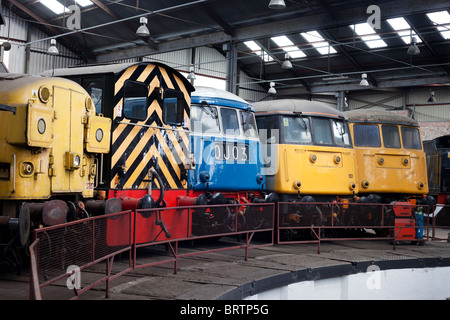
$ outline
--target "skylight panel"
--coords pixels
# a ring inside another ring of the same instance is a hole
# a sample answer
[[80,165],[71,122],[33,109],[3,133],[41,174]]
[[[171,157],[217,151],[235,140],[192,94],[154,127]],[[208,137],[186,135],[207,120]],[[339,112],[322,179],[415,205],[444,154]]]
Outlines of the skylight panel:
[[379,37],[371,26],[367,23],[362,23],[351,26],[359,37],[363,40],[368,47],[372,49],[376,48],[387,47],[387,44]]
[[76,3],[82,7],[86,7],[92,5],[93,5],[92,1],[88,0],[75,0]]
[[[448,12],[446,11],[439,11],[441,12],[427,13],[428,18],[434,23],[438,25],[443,25],[450,24],[450,16]],[[438,26],[437,28],[444,39],[450,39],[450,26]]]
[[243,43],[262,59],[264,60],[262,61],[269,62],[275,60],[264,50],[255,42],[251,40],[252,41],[247,41]]
[[335,49],[316,31],[311,31],[309,32],[301,33],[301,34],[320,54],[325,55],[329,53],[337,53]]
[[287,53],[288,53],[291,58],[297,58],[306,57],[306,54],[302,51],[296,46],[294,44],[288,37],[283,35],[283,36],[272,37],[271,40],[272,40],[282,49]]
[[[59,2],[60,1],[54,0],[40,0],[40,2],[57,15],[69,12],[70,10]],[[89,0],[75,0],[76,4],[82,7],[86,7],[94,4]],[[73,4],[73,3],[74,2],[70,3]]]
[[404,42],[405,44],[409,44],[411,43],[411,39],[412,37],[416,37],[418,43],[422,42],[421,40],[413,30],[406,20],[402,17],[399,18],[389,19],[387,21],[392,28],[393,29],[394,29]]
[[62,14],[66,11],[67,12],[69,11],[66,7],[56,0],[40,0],[40,2],[53,12],[56,14]]

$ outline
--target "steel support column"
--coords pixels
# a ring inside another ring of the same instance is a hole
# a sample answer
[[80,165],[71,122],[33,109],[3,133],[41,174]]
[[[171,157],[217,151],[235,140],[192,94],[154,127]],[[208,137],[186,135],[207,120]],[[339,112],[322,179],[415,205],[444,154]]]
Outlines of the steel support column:
[[237,95],[238,95],[237,88],[237,75],[238,71],[237,64],[237,44],[234,42],[230,42],[225,44],[224,44],[223,48],[227,55],[227,63],[226,86],[226,90]]

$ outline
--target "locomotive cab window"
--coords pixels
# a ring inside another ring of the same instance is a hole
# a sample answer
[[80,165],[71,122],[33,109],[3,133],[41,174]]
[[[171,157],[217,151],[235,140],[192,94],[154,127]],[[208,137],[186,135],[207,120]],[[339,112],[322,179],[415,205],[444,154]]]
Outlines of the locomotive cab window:
[[126,80],[124,87],[123,112],[124,117],[131,119],[143,121],[147,119],[147,108],[148,86],[144,83],[134,81]]
[[330,123],[329,119],[325,118],[313,118],[313,134],[315,143],[319,145],[331,145],[333,144],[331,132],[330,127]]
[[168,89],[164,91],[163,106],[163,120],[165,124],[176,126],[182,126],[184,121],[183,117],[184,113],[184,94],[180,91]]
[[382,131],[384,147],[387,148],[401,148],[400,137],[398,127],[394,125],[382,125]]
[[253,113],[248,111],[240,111],[241,118],[241,122],[243,126],[244,137],[245,136],[251,138],[256,138],[258,137],[257,133],[256,124],[255,118]]
[[350,134],[349,131],[348,124],[342,121],[338,120],[332,120],[332,125],[333,137],[334,141],[337,146],[350,146],[351,144]]
[[220,111],[222,123],[222,128],[225,135],[229,135],[236,136],[240,134],[238,117],[235,109],[221,108]]
[[258,136],[259,136],[260,141],[264,144],[269,144],[278,143],[279,139],[278,118],[274,117],[257,117],[256,120],[259,132]]
[[353,129],[354,131],[354,142],[355,146],[372,147],[381,147],[381,143],[379,129],[377,125],[354,125]]
[[84,89],[88,92],[95,106],[96,112],[98,114],[102,113],[103,97],[103,79],[83,79],[82,81],[82,85]]
[[283,117],[283,133],[284,131],[283,137],[285,143],[289,143],[310,144],[312,140],[311,135],[310,121],[309,118],[299,117]]
[[402,137],[403,147],[406,149],[414,149],[419,150],[423,147],[421,147],[420,134],[419,130],[417,128],[409,127],[401,127],[401,131]]
[[217,109],[205,103],[201,105],[195,105],[191,106],[190,112],[191,118],[190,117],[191,125],[190,127],[193,132],[197,133],[216,134],[220,133],[219,123]]

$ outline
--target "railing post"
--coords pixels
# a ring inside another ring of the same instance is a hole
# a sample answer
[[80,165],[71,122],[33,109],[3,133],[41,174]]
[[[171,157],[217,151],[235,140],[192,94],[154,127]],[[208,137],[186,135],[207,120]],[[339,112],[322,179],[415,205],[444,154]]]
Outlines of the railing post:
[[29,246],[30,258],[31,267],[30,278],[30,300],[42,300],[42,299],[39,282],[38,273],[38,265],[37,256],[35,250],[35,249],[39,244],[39,238],[38,238]]

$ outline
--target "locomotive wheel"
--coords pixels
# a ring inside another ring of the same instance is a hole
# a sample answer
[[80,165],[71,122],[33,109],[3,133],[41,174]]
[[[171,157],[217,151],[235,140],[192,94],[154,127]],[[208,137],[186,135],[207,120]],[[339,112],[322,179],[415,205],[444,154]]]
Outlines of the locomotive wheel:
[[265,221],[263,213],[260,212],[258,207],[248,207],[248,208],[245,214],[247,222],[248,225],[251,229],[256,230],[261,228]]

